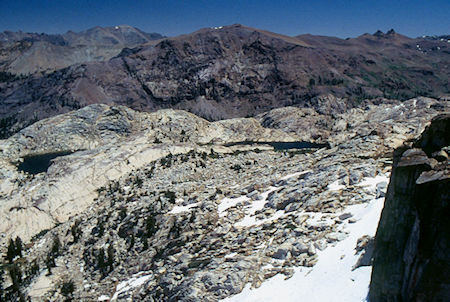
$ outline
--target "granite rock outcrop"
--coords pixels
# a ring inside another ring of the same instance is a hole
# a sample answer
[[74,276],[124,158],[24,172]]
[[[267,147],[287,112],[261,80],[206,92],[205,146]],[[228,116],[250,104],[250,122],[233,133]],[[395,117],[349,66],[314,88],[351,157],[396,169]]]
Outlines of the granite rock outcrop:
[[379,225],[375,241],[374,262],[369,296],[371,301],[445,301],[450,299],[450,281],[448,274],[450,267],[450,257],[448,251],[450,244],[449,221],[447,216],[450,210],[450,167],[447,153],[450,145],[450,114],[436,116],[418,140],[407,142],[395,151],[393,169],[386,197],[385,205]]
[[[211,122],[185,111],[168,109],[148,113],[135,111],[126,107],[94,104],[72,112],[37,122],[0,143],[0,190],[0,251],[6,253],[9,239],[20,236],[25,244],[22,254],[10,260],[23,271],[23,282],[16,287],[33,301],[62,301],[67,299],[63,284],[74,285],[70,297],[75,300],[98,301],[216,301],[238,293],[248,285],[256,288],[274,275],[293,276],[295,266],[308,271],[317,263],[319,252],[349,237],[348,229],[359,220],[348,210],[354,207],[370,207],[372,201],[382,202],[392,163],[392,149],[405,140],[416,139],[434,115],[449,111],[448,102],[427,98],[416,98],[403,102],[384,102],[337,113],[325,123],[318,122],[325,111],[307,114],[294,108],[278,109],[253,118],[240,118]],[[20,163],[30,157],[65,151],[71,154],[54,158],[46,171],[33,174],[20,170]],[[302,149],[276,150],[270,142],[300,142],[313,137],[316,130],[328,134],[323,141],[318,137],[316,142],[327,142],[327,147]],[[423,136],[424,154],[415,146],[407,155],[411,159],[431,156],[430,163],[442,166],[448,150],[426,147],[436,141]],[[370,239],[362,236],[354,249],[361,260],[353,265],[370,265]],[[18,300],[17,292],[8,287],[8,295]],[[298,129],[301,118],[311,127]],[[6,285],[11,285],[13,281],[7,278]]]

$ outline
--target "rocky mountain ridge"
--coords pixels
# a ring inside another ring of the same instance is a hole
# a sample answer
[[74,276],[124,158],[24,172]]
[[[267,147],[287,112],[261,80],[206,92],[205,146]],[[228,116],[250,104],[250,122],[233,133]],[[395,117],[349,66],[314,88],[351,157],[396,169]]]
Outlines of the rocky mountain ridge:
[[15,76],[33,74],[39,72],[43,72],[47,73],[59,69],[67,67],[74,64],[96,61],[105,61],[117,55],[126,47],[130,48],[156,40],[164,38],[162,35],[155,33],[146,33],[136,28],[126,25],[121,25],[112,27],[96,27],[80,32],[76,32],[70,31],[64,34],[45,34],[4,31],[0,33],[0,71],[5,75],[10,74],[11,78]]
[[358,106],[365,99],[383,100],[383,98],[406,99],[419,95],[445,96],[449,91],[449,60],[448,43],[440,40],[412,39],[393,32],[373,35],[366,34],[357,38],[344,40],[336,38],[306,35],[295,37],[290,37],[240,25],[234,25],[217,28],[202,29],[193,33],[123,50],[118,56],[107,61],[78,64],[43,75],[34,75],[27,78],[0,83],[0,135],[5,138],[37,120],[76,109],[95,103],[124,105],[136,110],[153,111],[163,108],[184,109],[209,120],[216,120],[257,115],[275,108],[290,106],[318,108],[320,102],[330,94],[342,100],[346,109]]

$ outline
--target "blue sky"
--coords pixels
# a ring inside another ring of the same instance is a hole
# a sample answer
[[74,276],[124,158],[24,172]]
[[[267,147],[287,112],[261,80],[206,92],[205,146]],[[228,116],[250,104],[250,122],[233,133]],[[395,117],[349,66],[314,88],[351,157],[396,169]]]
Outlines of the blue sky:
[[307,33],[343,37],[354,37],[367,32],[372,33],[379,29],[385,31],[393,28],[398,32],[412,37],[437,34],[450,34],[450,0],[411,0],[407,1],[385,0],[374,1],[370,0],[312,0],[308,1],[268,0],[224,0],[220,1],[212,0],[162,0],[158,1],[142,0],[14,0],[0,0],[0,31],[9,30],[31,32],[63,33],[69,30],[79,31],[96,26],[111,26],[125,24],[134,26],[148,32],[157,32],[170,36],[191,32],[201,28],[239,23],[288,35],[295,35]]

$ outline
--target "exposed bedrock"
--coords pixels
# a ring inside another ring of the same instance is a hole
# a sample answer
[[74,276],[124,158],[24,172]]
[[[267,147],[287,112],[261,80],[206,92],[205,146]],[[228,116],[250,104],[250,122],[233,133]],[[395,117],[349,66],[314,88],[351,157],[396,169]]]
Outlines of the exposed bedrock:
[[379,224],[375,242],[374,262],[369,296],[371,302],[384,301],[450,301],[450,255],[448,251],[450,240],[450,220],[448,220],[450,195],[450,173],[448,156],[450,141],[450,114],[444,114],[435,117],[419,139],[414,142],[407,143],[395,151],[392,175],[386,197],[385,207]]

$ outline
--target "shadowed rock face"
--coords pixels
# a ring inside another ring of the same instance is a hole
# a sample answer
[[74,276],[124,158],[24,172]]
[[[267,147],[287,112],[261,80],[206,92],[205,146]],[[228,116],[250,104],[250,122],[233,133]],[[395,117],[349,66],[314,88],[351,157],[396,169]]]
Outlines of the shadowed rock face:
[[[96,103],[124,105],[136,110],[153,111],[164,108],[184,109],[209,120],[216,120],[257,115],[272,109],[288,106],[306,107],[316,109],[318,113],[341,113],[358,104],[362,99],[382,97],[400,99],[405,99],[419,95],[434,95],[439,96],[448,92],[449,69],[440,67],[450,65],[449,45],[441,41],[413,39],[394,33],[383,35],[366,35],[353,39],[344,40],[336,38],[305,35],[296,37],[291,37],[238,25],[216,29],[203,29],[190,34],[141,45],[131,49],[124,49],[120,54],[108,61],[73,65],[42,76],[37,74],[25,79],[0,83],[0,137],[7,137],[35,121]],[[333,100],[322,98],[330,94],[338,97]]]
[[448,250],[450,246],[450,221],[448,217],[450,210],[450,172],[448,155],[450,140],[450,114],[437,116],[422,135],[420,139],[408,146],[404,146],[396,150],[394,156],[394,166],[384,208],[376,236],[373,270],[369,296],[371,302],[386,301],[448,301],[450,297],[450,254]]

